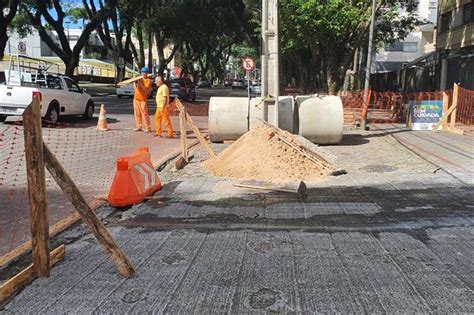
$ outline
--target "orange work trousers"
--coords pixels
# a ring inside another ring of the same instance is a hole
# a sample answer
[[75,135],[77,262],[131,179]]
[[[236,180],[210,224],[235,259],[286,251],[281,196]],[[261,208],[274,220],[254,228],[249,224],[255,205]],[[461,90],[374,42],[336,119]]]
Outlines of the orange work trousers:
[[149,113],[148,114],[147,102],[134,99],[133,102],[136,127],[138,129],[142,129],[142,118],[145,122],[146,131],[147,130],[151,130],[151,125]]
[[156,128],[156,134],[161,136],[162,132],[162,127],[161,129],[162,121],[163,119],[167,130],[167,134],[169,138],[173,136],[173,131],[170,116],[171,106],[168,105],[163,108],[157,107],[157,109],[154,116]]

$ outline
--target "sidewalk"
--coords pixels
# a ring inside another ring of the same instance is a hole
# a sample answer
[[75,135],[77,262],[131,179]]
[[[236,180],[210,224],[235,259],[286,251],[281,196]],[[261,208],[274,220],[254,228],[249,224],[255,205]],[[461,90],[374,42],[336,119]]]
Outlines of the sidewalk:
[[[208,157],[200,147],[190,165],[179,171],[174,171],[170,165],[159,175],[167,184],[157,195],[162,197],[110,215],[105,219],[110,230],[136,267],[137,275],[129,280],[121,278],[90,233],[84,236],[77,230],[69,231],[65,238],[77,235],[78,240],[67,246],[65,260],[53,268],[51,278],[36,280],[4,307],[4,311],[15,313],[93,313],[218,313],[227,314],[264,312],[377,313],[474,313],[473,225],[474,221],[472,187],[466,180],[473,172],[462,175],[445,168],[449,163],[438,164],[399,143],[385,130],[368,132],[348,132],[341,145],[319,147],[349,174],[310,185],[307,199],[288,194],[262,193],[233,186],[236,180],[212,177],[199,164]],[[426,147],[437,141],[437,135],[425,133],[418,140]],[[472,142],[472,136],[450,135],[453,145]],[[455,161],[466,169],[472,162],[474,147],[465,152],[471,159]],[[413,132],[396,128],[399,135],[410,136]],[[223,150],[227,145],[212,145],[216,151]]]

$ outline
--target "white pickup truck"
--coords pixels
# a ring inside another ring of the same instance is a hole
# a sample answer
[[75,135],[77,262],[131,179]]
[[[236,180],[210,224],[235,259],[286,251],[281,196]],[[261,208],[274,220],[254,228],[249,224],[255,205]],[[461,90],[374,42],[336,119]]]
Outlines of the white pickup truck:
[[58,122],[60,116],[71,115],[81,115],[86,119],[91,119],[94,112],[94,104],[90,95],[86,93],[74,80],[66,76],[50,74],[46,74],[42,77],[34,78],[29,83],[13,84],[0,84],[0,122],[5,121],[8,116],[20,116],[31,102],[34,96],[40,96],[41,102],[41,114],[44,119],[52,123]]

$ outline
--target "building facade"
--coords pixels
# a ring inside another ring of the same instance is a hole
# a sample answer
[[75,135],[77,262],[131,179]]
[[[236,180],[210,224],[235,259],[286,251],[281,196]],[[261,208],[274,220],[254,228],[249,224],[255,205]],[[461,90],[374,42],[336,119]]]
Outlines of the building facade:
[[435,52],[435,45],[436,35],[435,28],[437,21],[437,0],[420,0],[417,9],[417,14],[422,18],[428,21],[429,23],[419,28],[414,32],[410,33],[403,41],[381,50],[376,54],[375,61],[373,65],[373,72],[382,72],[395,71],[400,69],[405,65],[430,53]]
[[471,0],[440,0],[438,13],[437,51],[440,59],[441,67],[440,89],[443,90],[451,88],[455,82],[466,88],[474,90],[474,2]]

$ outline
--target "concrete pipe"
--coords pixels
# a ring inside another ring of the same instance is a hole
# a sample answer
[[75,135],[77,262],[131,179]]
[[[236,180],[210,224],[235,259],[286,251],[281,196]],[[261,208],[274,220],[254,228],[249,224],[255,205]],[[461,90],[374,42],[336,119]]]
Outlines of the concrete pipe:
[[211,97],[209,104],[208,126],[210,135],[211,142],[222,142],[225,140],[235,140],[248,131],[249,98],[244,97]]
[[[261,122],[258,119],[266,121],[275,126],[274,115],[274,103],[262,102],[262,97],[258,97],[251,99],[250,104],[250,110],[249,114],[250,120],[250,129]],[[295,109],[294,100],[292,96],[279,96],[279,128],[280,128],[289,132],[292,133],[294,132],[294,118],[293,118]]]
[[316,94],[312,94],[314,95],[301,95],[295,96],[294,106],[295,106],[294,110],[293,119],[293,126],[294,134],[299,134],[299,108],[302,102],[310,98],[319,96]]
[[314,143],[319,144],[337,144],[341,142],[343,134],[344,119],[343,116],[343,107],[341,99],[336,96],[321,96],[319,97],[313,97],[302,101],[299,107],[299,134]]

